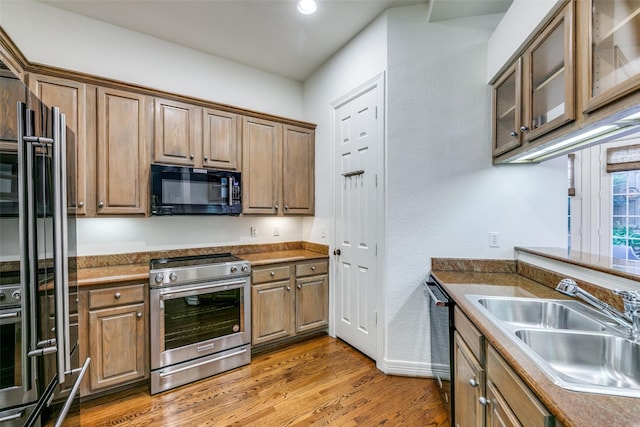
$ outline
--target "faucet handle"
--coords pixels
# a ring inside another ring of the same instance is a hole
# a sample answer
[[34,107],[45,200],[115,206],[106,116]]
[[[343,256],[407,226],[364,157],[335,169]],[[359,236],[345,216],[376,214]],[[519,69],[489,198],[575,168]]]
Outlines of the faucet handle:
[[636,312],[640,312],[640,291],[630,290],[622,290],[614,289],[613,292],[616,295],[623,296],[623,302],[625,314],[628,316],[632,316],[632,313]]

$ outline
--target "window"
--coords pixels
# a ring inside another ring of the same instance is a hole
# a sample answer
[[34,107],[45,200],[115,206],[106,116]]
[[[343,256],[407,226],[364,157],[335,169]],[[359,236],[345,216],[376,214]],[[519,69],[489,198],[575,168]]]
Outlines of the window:
[[612,256],[615,259],[636,261],[640,261],[640,170],[631,170],[633,171],[613,172],[612,177]]

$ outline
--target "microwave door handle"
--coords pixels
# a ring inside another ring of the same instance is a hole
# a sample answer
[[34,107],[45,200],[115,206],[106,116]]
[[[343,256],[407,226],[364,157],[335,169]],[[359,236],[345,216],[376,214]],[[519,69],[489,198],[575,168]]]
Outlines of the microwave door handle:
[[234,178],[232,177],[230,177],[228,181],[228,204],[229,206],[233,206],[233,188]]

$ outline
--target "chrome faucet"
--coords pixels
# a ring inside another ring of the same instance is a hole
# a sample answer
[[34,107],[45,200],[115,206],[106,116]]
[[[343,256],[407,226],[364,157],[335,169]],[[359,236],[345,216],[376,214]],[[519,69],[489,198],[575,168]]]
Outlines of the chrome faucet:
[[600,300],[586,291],[580,288],[573,279],[565,278],[558,283],[556,290],[566,295],[579,298],[598,309],[618,323],[624,326],[628,331],[630,336],[636,341],[640,341],[640,291],[628,291],[614,290],[613,294],[623,296],[624,306],[624,313],[622,313],[610,305]]

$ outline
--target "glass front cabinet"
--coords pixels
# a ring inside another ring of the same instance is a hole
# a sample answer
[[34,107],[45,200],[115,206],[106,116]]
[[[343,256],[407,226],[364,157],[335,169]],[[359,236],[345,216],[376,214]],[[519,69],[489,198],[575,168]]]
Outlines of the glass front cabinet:
[[547,133],[575,119],[574,39],[575,35],[573,19],[573,2],[569,2],[539,34],[516,62],[501,75],[493,85],[493,156],[495,157],[526,144]]
[[585,107],[584,111],[589,112],[593,111],[632,92],[640,87],[640,0],[591,0],[589,31],[584,33],[589,39],[583,44],[588,46],[589,73]]

